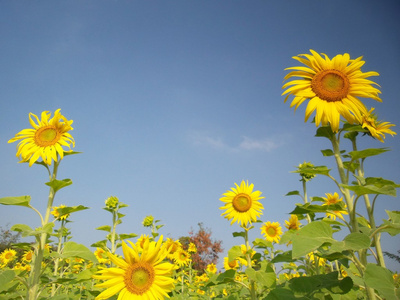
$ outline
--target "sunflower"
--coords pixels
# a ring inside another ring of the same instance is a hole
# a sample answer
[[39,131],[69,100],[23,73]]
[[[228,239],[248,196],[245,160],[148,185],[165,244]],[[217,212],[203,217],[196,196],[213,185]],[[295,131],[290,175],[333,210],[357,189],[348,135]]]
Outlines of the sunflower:
[[101,248],[97,248],[95,252],[94,250],[94,255],[95,255],[99,263],[104,264],[109,264],[110,262],[110,261],[107,256],[107,252],[103,249]]
[[337,216],[342,219],[343,219],[342,213],[347,215],[348,213],[346,210],[347,206],[344,204],[342,200],[344,198],[339,198],[338,192],[337,194],[336,191],[333,195],[329,193],[324,194],[328,197],[322,197],[322,198],[325,202],[322,206],[339,204],[343,205],[343,210],[338,211],[328,212],[327,211],[326,216],[334,220],[336,220],[336,219]]
[[[16,134],[16,136],[7,142],[10,143],[21,140],[18,145],[17,157],[21,157],[21,162],[25,162],[29,161],[29,166],[36,162],[40,156],[46,165],[51,165],[53,159],[57,163],[58,157],[63,160],[64,152],[71,151],[71,146],[75,147],[75,142],[72,136],[67,132],[74,129],[70,126],[73,122],[72,120],[68,121],[60,112],[60,109],[55,111],[53,118],[50,119],[51,115],[51,112],[47,111],[42,112],[40,121],[35,114],[31,113],[29,115],[30,123],[34,129],[25,129]],[[64,151],[62,146],[68,147],[69,151]]]
[[219,208],[226,211],[220,215],[230,220],[231,220],[231,225],[237,221],[243,228],[252,222],[256,221],[262,214],[263,205],[258,201],[266,197],[261,197],[261,191],[253,191],[254,184],[249,184],[243,180],[239,186],[235,183],[236,188],[232,188],[231,187],[232,191],[227,191],[220,200],[226,204],[222,207]]
[[99,275],[92,276],[96,279],[107,280],[95,286],[107,289],[98,295],[95,299],[107,299],[116,294],[119,293],[118,299],[122,300],[129,299],[146,299],[148,300],[169,298],[168,294],[174,287],[174,279],[171,278],[174,267],[172,264],[164,261],[167,254],[167,250],[161,247],[163,238],[161,235],[157,242],[153,241],[145,243],[142,253],[139,256],[139,249],[135,244],[129,241],[131,248],[123,241],[122,247],[124,258],[120,258],[115,255],[108,253],[110,260],[118,267],[99,270]]
[[295,106],[295,111],[305,100],[310,99],[307,106],[305,114],[305,121],[307,121],[311,114],[316,110],[315,122],[317,127],[321,122],[324,127],[329,123],[333,132],[337,132],[339,128],[340,116],[343,116],[349,123],[353,124],[356,120],[361,118],[361,114],[367,113],[367,109],[364,105],[357,97],[364,97],[371,98],[380,102],[382,101],[379,97],[380,90],[373,86],[378,84],[366,78],[372,76],[378,76],[378,72],[370,72],[362,73],[361,68],[365,63],[360,56],[356,59],[351,59],[348,53],[341,55],[337,55],[331,59],[325,54],[321,54],[325,57],[310,49],[311,54],[302,54],[292,58],[307,66],[291,67],[285,70],[294,70],[285,76],[285,80],[294,77],[300,77],[301,79],[293,80],[284,84],[282,88],[286,89],[282,95],[286,95],[285,103],[290,95],[294,96],[290,106],[291,107]]
[[71,215],[69,214],[65,214],[60,217],[60,214],[59,209],[65,208],[67,206],[63,205],[58,206],[60,207],[53,207],[53,211],[50,213],[53,215],[55,219],[60,220],[65,220]]
[[264,224],[261,228],[261,233],[263,234],[267,241],[274,242],[278,243],[283,232],[282,233],[282,229],[279,223],[277,222],[271,222],[269,221],[265,223]]
[[383,143],[385,137],[385,133],[393,135],[396,135],[396,132],[393,131],[389,128],[395,126],[395,125],[388,122],[377,121],[377,117],[376,115],[372,113],[374,109],[375,108],[371,108],[367,113],[367,114],[362,115],[362,121],[360,122],[362,126],[362,128],[366,128],[369,132],[369,133],[372,137],[376,138]]
[[190,241],[189,246],[187,251],[190,253],[195,253],[197,252],[197,248],[195,244],[191,242]]
[[228,261],[228,257],[224,257],[224,269],[227,270],[232,270],[230,269],[237,270],[239,267],[239,261],[236,259],[235,259],[232,261]]
[[168,253],[167,256],[170,260],[173,260],[174,258],[175,252],[182,248],[182,245],[179,240],[174,240],[170,238],[167,238],[167,239],[163,245],[163,249],[164,247]]
[[217,268],[215,264],[213,263],[209,264],[208,264],[206,268],[207,271],[214,274],[217,272]]
[[174,255],[174,261],[179,267],[183,267],[188,265],[191,261],[191,257],[188,251],[186,251],[182,248],[181,248],[175,252]]
[[17,252],[15,250],[11,249],[6,249],[0,254],[2,262],[3,260],[4,265],[8,265],[7,264],[15,259],[17,255]]
[[298,230],[301,224],[300,223],[298,219],[297,215],[291,215],[289,219],[289,221],[285,220],[285,227],[289,230]]

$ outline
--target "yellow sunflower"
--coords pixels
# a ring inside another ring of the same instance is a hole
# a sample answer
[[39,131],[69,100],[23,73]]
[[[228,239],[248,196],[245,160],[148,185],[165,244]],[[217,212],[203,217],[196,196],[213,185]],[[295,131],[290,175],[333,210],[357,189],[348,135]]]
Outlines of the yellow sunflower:
[[327,211],[326,216],[334,220],[336,220],[336,217],[339,217],[340,219],[344,219],[343,218],[342,214],[348,215],[348,212],[346,211],[347,205],[344,204],[342,200],[343,198],[341,197],[340,199],[338,193],[335,192],[333,195],[329,193],[324,194],[328,197],[322,197],[322,199],[326,202],[322,205],[324,206],[326,205],[343,204],[343,210],[338,211],[328,212]]
[[183,267],[188,265],[191,261],[191,256],[188,251],[186,251],[182,248],[181,248],[175,252],[174,255],[174,261],[179,267]]
[[107,299],[116,294],[119,293],[118,299],[122,300],[133,299],[142,299],[151,300],[169,298],[168,294],[174,287],[174,279],[171,278],[174,267],[171,263],[163,261],[167,254],[167,250],[161,247],[163,238],[161,235],[158,241],[145,242],[144,248],[140,255],[138,247],[133,243],[129,241],[131,248],[123,241],[122,247],[124,258],[120,258],[115,255],[108,253],[110,260],[118,267],[99,270],[99,275],[92,276],[97,279],[106,281],[95,286],[107,289],[98,295],[95,299]]
[[169,259],[173,260],[175,252],[182,248],[182,245],[179,240],[174,240],[170,238],[167,238],[167,239],[163,245],[163,249],[164,247],[168,253],[167,256]]
[[224,257],[224,269],[227,270],[232,270],[230,269],[236,270],[238,269],[240,265],[239,266],[239,261],[236,259],[235,259],[232,261],[228,261],[228,257]]
[[206,268],[207,271],[214,274],[217,272],[217,268],[215,264],[213,263],[209,264],[208,264]]
[[289,221],[285,220],[285,227],[289,230],[298,230],[301,224],[300,223],[298,219],[297,215],[291,215],[289,219]]
[[16,259],[17,252],[15,250],[11,249],[5,249],[1,254],[1,259],[6,266],[7,264],[15,259]]
[[372,76],[379,76],[378,72],[370,72],[362,73],[361,68],[365,63],[360,56],[356,59],[351,59],[348,53],[341,55],[337,55],[331,59],[325,54],[321,54],[325,57],[310,49],[311,54],[303,54],[293,57],[293,58],[306,66],[290,67],[285,70],[294,70],[285,76],[285,80],[294,77],[300,77],[301,79],[293,80],[284,84],[282,88],[286,89],[282,95],[286,95],[285,103],[290,95],[294,96],[290,106],[291,107],[295,106],[295,111],[305,100],[309,99],[305,114],[305,121],[307,121],[311,114],[316,110],[315,121],[317,127],[322,123],[324,127],[329,123],[333,132],[337,132],[339,128],[340,116],[343,116],[348,122],[352,124],[357,120],[361,118],[362,113],[367,113],[367,109],[357,97],[362,97],[371,98],[380,102],[382,101],[379,97],[380,90],[373,86],[378,84],[366,78]]
[[239,186],[235,183],[236,188],[232,188],[231,187],[232,191],[227,191],[220,200],[226,204],[222,207],[219,208],[226,211],[220,215],[223,216],[227,219],[231,220],[231,225],[237,221],[242,227],[244,227],[251,223],[256,221],[258,217],[262,216],[263,205],[258,201],[266,197],[261,197],[262,192],[258,191],[253,191],[254,184],[249,184],[243,180]]
[[61,147],[68,147],[70,152],[73,146],[75,146],[75,142],[72,136],[67,132],[74,129],[70,126],[73,122],[72,120],[68,120],[60,113],[60,109],[55,111],[53,118],[51,118],[51,112],[47,111],[42,112],[40,121],[34,113],[29,113],[29,119],[33,129],[25,129],[16,134],[16,136],[7,142],[10,143],[20,140],[16,156],[21,158],[21,162],[29,162],[29,167],[41,157],[47,165],[51,165],[53,159],[57,163],[58,157],[63,160],[65,150]]
[[395,125],[388,122],[377,121],[377,119],[376,115],[372,113],[374,109],[375,108],[371,108],[367,113],[362,115],[362,121],[360,122],[362,126],[362,128],[366,128],[371,136],[377,139],[381,142],[384,143],[385,133],[393,135],[396,135],[396,132],[393,131],[389,128],[395,126]]
[[280,237],[283,234],[282,229],[279,223],[277,222],[271,222],[269,221],[265,223],[264,224],[261,228],[261,233],[263,234],[267,241],[279,243]]
[[94,255],[95,255],[99,263],[104,264],[109,264],[110,262],[110,260],[108,258],[107,253],[104,249],[100,248],[97,248],[95,252],[94,250]]
[[195,253],[197,252],[197,248],[195,244],[191,242],[189,243],[188,252],[191,253]]
[[65,205],[61,205],[58,207],[53,207],[53,211],[51,213],[54,217],[56,219],[61,220],[65,220],[71,215],[69,214],[65,214],[60,217],[60,214],[58,210],[66,207]]

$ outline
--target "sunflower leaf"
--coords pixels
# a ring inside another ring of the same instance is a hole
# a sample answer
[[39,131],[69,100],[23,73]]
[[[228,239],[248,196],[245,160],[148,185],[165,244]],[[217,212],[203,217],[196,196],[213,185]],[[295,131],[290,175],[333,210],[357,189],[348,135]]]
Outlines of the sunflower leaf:
[[96,261],[96,257],[95,256],[86,246],[70,241],[69,241],[64,244],[64,248],[62,253],[62,257],[64,258],[77,257],[82,258],[87,260]]
[[70,179],[66,179],[60,180],[54,179],[49,182],[45,183],[47,185],[53,188],[54,192],[56,192],[62,188],[63,188],[72,184],[72,180]]
[[395,292],[395,287],[393,278],[391,272],[387,269],[371,263],[368,263],[364,275],[364,279],[366,284],[371,287],[377,290],[382,297],[388,300],[391,299],[397,299]]
[[6,205],[10,205],[23,206],[31,208],[30,203],[31,197],[27,195],[26,196],[10,197],[8,197],[0,198],[0,204]]
[[353,151],[349,152],[353,160],[361,159],[372,156],[378,155],[385,152],[389,151],[391,149],[385,148],[369,148],[371,149],[366,149],[358,151]]
[[67,207],[57,208],[58,214],[59,212],[59,217],[75,212],[83,210],[89,209],[89,207],[86,207],[82,205],[78,205],[80,206]]

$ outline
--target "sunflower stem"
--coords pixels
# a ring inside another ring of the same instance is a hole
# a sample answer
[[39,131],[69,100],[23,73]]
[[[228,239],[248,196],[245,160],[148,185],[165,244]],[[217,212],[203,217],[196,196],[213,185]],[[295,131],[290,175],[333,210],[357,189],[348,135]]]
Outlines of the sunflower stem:
[[[248,236],[248,232],[251,227],[250,228],[246,227],[244,227],[245,231],[245,236],[246,254],[247,264],[247,268],[251,268],[252,266],[251,258],[250,245]],[[249,288],[251,299],[252,300],[257,300],[256,292],[255,287],[255,281],[252,279],[250,279],[250,284]]]
[[[38,297],[40,292],[39,291],[40,284],[39,284],[44,253],[44,251],[48,235],[48,234],[44,229],[40,236],[41,237],[37,237],[38,244],[36,250],[35,249],[36,254],[34,258],[33,266],[28,280],[28,284],[29,288],[27,292],[27,300],[36,300]],[[49,219],[55,195],[55,191],[53,187],[50,187],[45,217],[42,221],[42,229],[49,223]],[[60,160],[54,162],[53,172],[50,176],[50,181],[55,180],[57,175],[58,167]]]
[[[381,237],[380,233],[375,233],[377,234],[372,235],[372,237],[375,247],[378,265],[382,267],[386,267],[385,264],[383,253],[380,241],[380,237]],[[364,194],[363,196],[370,224],[372,231],[376,231],[376,225],[374,217],[374,211],[373,206],[371,206],[368,194]],[[357,168],[357,172],[359,177],[365,178],[365,174],[363,166],[363,162],[361,162]],[[357,145],[355,137],[352,141],[353,151],[357,151]],[[358,181],[360,185],[362,184]]]
[[[308,203],[308,198],[306,184],[306,180],[304,179],[302,179],[303,193],[304,197],[303,195],[304,202],[305,204]],[[311,219],[309,214],[308,213],[306,214],[308,223],[311,223]]]

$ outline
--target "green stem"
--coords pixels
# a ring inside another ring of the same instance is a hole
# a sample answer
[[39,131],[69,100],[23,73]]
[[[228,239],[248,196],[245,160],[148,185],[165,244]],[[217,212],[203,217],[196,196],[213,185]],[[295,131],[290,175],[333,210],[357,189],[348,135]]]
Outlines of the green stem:
[[[251,256],[251,251],[249,251],[251,248],[249,243],[248,234],[248,230],[251,228],[244,227],[245,231],[245,236],[246,254],[247,264],[248,264],[247,268],[251,268],[252,267]],[[257,297],[255,287],[255,281],[252,279],[250,279],[250,284],[249,288],[251,299],[252,300],[257,300]]]
[[[29,288],[27,292],[27,300],[35,300],[39,297],[39,292],[40,284],[39,284],[43,259],[45,247],[48,235],[47,232],[43,232],[37,239],[38,243],[37,247],[35,251],[35,255],[33,265],[28,281]],[[55,195],[54,187],[50,187],[45,217],[42,221],[42,228],[49,223],[49,219]],[[53,172],[50,176],[50,181],[54,180],[56,179],[58,167],[60,160],[58,162],[54,162]]]
[[[305,204],[308,203],[307,189],[306,186],[306,180],[302,179],[303,192],[304,198],[304,202]],[[311,223],[311,219],[308,213],[306,215],[308,223]]]
[[[335,133],[330,139],[332,144],[334,155],[336,161],[337,167],[342,184],[348,185],[348,178],[346,175],[345,169],[343,163],[340,152],[339,141]],[[346,188],[340,187],[345,199],[350,220],[351,230],[353,232],[357,232],[358,230],[358,226],[354,211],[353,199],[350,194],[350,191]]]
[[[372,236],[375,247],[377,257],[377,261],[378,265],[382,267],[386,267],[385,264],[383,253],[380,241],[380,233],[376,234],[373,234]],[[374,217],[374,207],[372,206],[371,205],[368,194],[363,195],[363,196],[368,216],[370,225],[372,230],[376,230],[376,225]],[[364,178],[365,175],[363,166],[363,162],[362,161],[357,169],[358,176]],[[357,146],[356,141],[354,138],[352,141],[353,151],[357,151]]]
[[117,213],[114,209],[113,212],[113,226],[111,236],[111,253],[114,254],[116,250],[115,242],[116,230],[117,223],[116,220],[116,215]]

